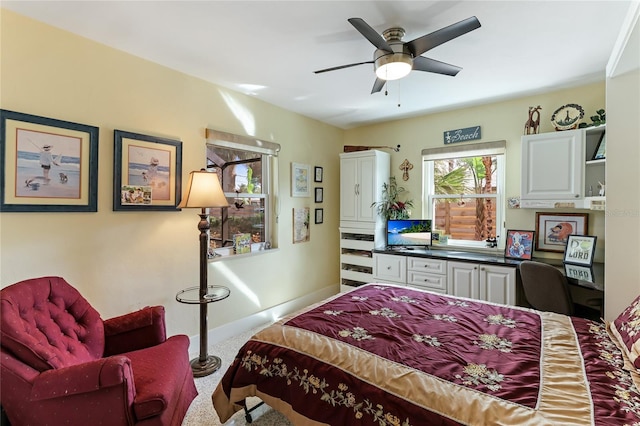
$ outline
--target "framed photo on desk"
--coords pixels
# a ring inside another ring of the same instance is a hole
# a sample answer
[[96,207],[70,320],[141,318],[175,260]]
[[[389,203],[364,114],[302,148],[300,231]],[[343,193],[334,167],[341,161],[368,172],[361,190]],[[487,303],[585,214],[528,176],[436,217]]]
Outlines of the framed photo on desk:
[[591,266],[593,263],[593,258],[595,250],[596,240],[597,236],[575,235],[569,235],[568,238],[563,260],[565,264],[567,263],[585,266]]

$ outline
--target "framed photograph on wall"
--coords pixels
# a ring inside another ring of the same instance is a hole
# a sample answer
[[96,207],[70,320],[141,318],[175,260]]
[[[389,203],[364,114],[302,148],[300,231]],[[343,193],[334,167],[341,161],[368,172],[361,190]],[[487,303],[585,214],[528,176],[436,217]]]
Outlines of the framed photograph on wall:
[[140,210],[149,211],[178,211],[177,206],[181,199],[182,149],[182,141],[128,132],[119,130],[114,130],[114,170],[113,211],[120,211]]
[[586,266],[591,266],[593,263],[593,258],[595,250],[597,236],[573,235],[569,235],[563,259],[564,263]]
[[310,207],[305,207],[303,208],[293,208],[293,244],[308,242],[310,239]]
[[318,187],[316,188],[315,189],[315,203],[322,203],[323,201],[323,189],[322,187]]
[[291,165],[291,197],[310,197],[310,166],[305,164],[293,163]]
[[323,168],[321,167],[316,166],[315,168],[314,166],[314,182],[322,182],[323,180]]
[[0,211],[6,212],[97,212],[98,148],[99,131],[98,127],[0,109]]
[[323,222],[323,210],[322,208],[318,208],[316,209],[315,210],[315,224],[322,224]]
[[507,238],[506,240],[504,257],[509,259],[530,260],[532,259],[533,250],[533,246],[535,238],[535,231],[521,230],[507,230]]
[[569,235],[586,235],[588,227],[588,214],[578,213],[548,213],[536,212],[536,239],[535,250],[553,252],[564,253]]

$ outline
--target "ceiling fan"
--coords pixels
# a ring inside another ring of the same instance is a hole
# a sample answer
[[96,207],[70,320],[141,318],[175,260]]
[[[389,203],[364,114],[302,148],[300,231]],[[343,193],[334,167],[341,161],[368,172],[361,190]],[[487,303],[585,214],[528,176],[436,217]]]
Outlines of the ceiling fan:
[[376,78],[371,93],[379,92],[384,86],[387,80],[393,80],[405,77],[412,70],[416,70],[454,76],[463,68],[421,56],[422,54],[442,44],[467,33],[480,27],[481,25],[477,18],[474,16],[407,42],[401,41],[405,33],[404,28],[396,27],[390,28],[384,31],[382,36],[370,26],[362,18],[353,18],[347,19],[355,28],[377,48],[374,53],[372,61],[360,62],[313,71],[317,74],[365,64],[374,64]]

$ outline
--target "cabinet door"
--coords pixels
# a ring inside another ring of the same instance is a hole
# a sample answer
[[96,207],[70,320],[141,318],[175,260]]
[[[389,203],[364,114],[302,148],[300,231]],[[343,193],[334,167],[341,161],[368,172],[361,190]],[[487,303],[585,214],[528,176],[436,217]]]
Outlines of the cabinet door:
[[521,148],[521,199],[528,200],[565,200],[580,199],[584,197],[583,186],[584,164],[584,155],[583,130],[566,131],[523,136]]
[[390,282],[393,282],[401,284],[406,284],[406,257],[399,255],[387,255],[374,253],[374,279]]
[[479,285],[478,280],[478,265],[471,263],[447,261],[447,292],[452,295],[476,299],[480,299]]
[[358,221],[357,200],[358,166],[358,158],[342,158],[340,162],[340,221]]
[[480,298],[487,301],[497,303],[511,305],[516,305],[516,300],[515,291],[516,269],[511,267],[505,267],[490,265],[483,265],[481,264],[479,268],[479,276]]
[[356,188],[357,193],[356,197],[358,221],[372,222],[376,222],[376,208],[371,206],[376,200],[376,196],[377,190],[376,185],[377,183],[375,178],[376,174],[376,156],[363,157],[358,159],[357,174],[358,174]]

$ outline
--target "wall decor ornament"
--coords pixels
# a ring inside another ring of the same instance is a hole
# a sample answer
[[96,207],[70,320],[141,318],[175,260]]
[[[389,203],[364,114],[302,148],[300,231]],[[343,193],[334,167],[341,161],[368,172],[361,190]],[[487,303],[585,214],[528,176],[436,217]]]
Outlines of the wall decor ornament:
[[6,110],[0,110],[0,200],[0,212],[97,212],[98,149],[99,127]]
[[584,116],[584,109],[580,105],[573,103],[559,107],[557,110],[555,110],[551,118],[551,121],[557,131],[574,129],[578,127],[580,121]]
[[316,187],[315,190],[315,203],[322,203],[323,201],[323,188],[321,187]]
[[400,170],[403,171],[403,180],[408,182],[409,178],[409,170],[412,170],[414,166],[407,160],[409,159],[405,159],[401,165],[399,167]]
[[182,149],[182,141],[118,130],[114,130],[114,178],[113,211],[122,211],[141,210],[148,211],[179,211],[177,207],[181,199]]
[[308,242],[310,239],[310,207],[305,207],[303,208],[293,208],[293,243],[295,244],[304,242]]
[[295,163],[291,163],[291,197],[310,197],[310,166],[305,164]]
[[321,167],[316,166],[315,168],[314,166],[314,182],[322,182],[323,180],[323,168]]
[[540,117],[540,113],[541,107],[539,104],[536,108],[529,106],[528,119],[525,124],[524,129],[524,135],[535,134],[539,134]]

